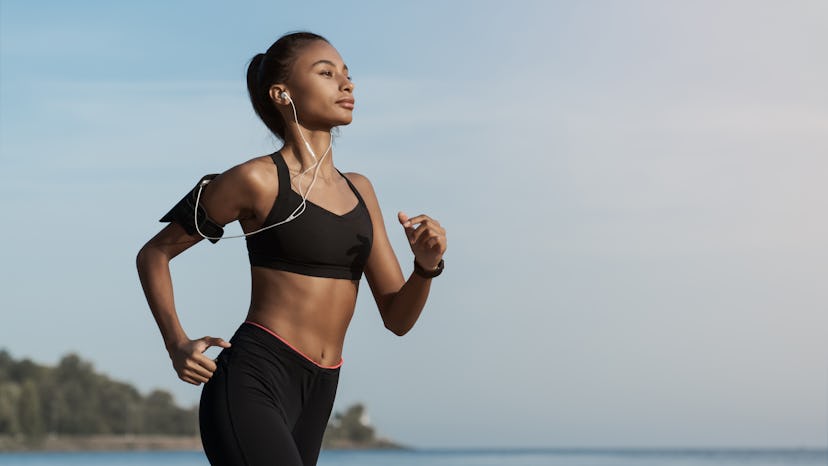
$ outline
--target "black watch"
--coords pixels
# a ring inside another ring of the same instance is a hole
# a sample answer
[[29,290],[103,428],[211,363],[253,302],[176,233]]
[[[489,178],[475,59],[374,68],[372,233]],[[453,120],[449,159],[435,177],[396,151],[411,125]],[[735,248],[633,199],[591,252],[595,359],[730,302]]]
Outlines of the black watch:
[[418,275],[424,278],[431,278],[435,277],[439,275],[443,272],[444,268],[444,261],[442,258],[437,265],[436,269],[432,270],[427,270],[423,268],[419,265],[415,258],[414,263],[414,272]]

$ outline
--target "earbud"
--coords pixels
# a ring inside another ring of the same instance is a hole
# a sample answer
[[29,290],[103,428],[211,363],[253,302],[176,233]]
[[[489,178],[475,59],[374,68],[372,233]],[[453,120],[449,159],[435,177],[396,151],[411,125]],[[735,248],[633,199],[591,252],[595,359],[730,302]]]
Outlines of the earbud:
[[280,97],[283,99],[287,99],[285,100],[291,101],[291,99],[287,92],[283,91],[280,93]]

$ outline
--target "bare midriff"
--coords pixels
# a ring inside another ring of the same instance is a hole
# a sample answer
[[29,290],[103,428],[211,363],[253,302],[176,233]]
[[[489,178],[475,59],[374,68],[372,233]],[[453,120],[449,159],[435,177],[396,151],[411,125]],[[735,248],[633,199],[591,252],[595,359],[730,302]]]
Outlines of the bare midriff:
[[346,332],[354,312],[359,281],[309,276],[261,267],[251,267],[251,281],[252,285],[251,302],[247,317],[248,321],[254,322],[271,331],[316,364],[327,367],[338,365],[342,359],[342,351]]

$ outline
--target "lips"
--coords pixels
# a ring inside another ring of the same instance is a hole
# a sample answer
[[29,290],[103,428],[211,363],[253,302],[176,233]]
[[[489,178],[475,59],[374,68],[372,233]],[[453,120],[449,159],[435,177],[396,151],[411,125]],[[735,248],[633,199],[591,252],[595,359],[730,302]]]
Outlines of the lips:
[[345,108],[352,109],[354,108],[355,100],[352,98],[347,98],[345,99],[341,99],[336,102],[339,105]]

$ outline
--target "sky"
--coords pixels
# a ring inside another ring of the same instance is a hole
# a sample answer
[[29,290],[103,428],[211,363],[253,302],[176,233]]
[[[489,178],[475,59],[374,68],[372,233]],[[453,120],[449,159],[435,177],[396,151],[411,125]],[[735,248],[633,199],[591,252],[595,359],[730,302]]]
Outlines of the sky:
[[[427,307],[414,329],[402,339],[385,330],[365,281],[346,341],[336,411],[362,401],[380,434],[416,447],[828,447],[828,91],[828,4],[822,1],[676,1],[346,2],[139,2],[0,0],[0,211],[5,217],[0,252],[0,348],[47,365],[74,351],[102,372],[142,390],[168,389],[183,406],[197,403],[201,389],[177,380],[142,292],[134,265],[137,250],[164,225],[157,221],[199,178],[279,148],[250,108],[244,78],[248,61],[287,31],[310,30],[326,36],[345,59],[356,85],[354,121],[336,137],[333,160],[340,170],[364,173],[375,187],[391,241],[406,275],[413,258],[395,213],[427,214],[439,220],[448,233],[445,274],[434,280]],[[177,310],[189,337],[230,337],[246,315],[250,282],[244,241],[230,239],[214,245],[204,241],[171,262]]]

